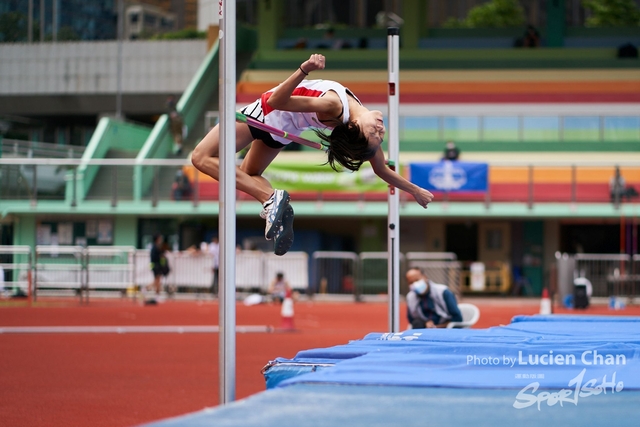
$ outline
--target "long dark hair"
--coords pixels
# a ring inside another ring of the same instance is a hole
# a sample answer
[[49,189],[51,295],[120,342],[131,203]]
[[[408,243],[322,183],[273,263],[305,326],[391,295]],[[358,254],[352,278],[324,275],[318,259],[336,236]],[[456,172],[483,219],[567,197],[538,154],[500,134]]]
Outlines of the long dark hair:
[[351,121],[344,123],[336,119],[330,122],[329,125],[334,127],[330,134],[326,134],[318,129],[313,129],[317,136],[323,141],[323,145],[328,148],[328,158],[327,163],[336,171],[340,171],[339,165],[351,171],[357,171],[364,162],[373,158],[377,150],[369,147],[368,141],[361,131],[358,125]]

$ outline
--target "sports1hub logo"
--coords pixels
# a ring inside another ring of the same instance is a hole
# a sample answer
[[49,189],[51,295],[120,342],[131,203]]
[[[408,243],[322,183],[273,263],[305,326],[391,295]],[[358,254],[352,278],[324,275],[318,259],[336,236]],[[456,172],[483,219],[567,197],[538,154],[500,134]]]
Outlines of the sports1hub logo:
[[537,408],[540,412],[542,403],[552,406],[559,404],[562,406],[566,403],[577,405],[580,399],[598,395],[609,392],[613,394],[623,390],[624,386],[622,381],[616,382],[616,372],[613,372],[611,379],[607,381],[607,374],[600,378],[584,379],[587,370],[585,367],[579,374],[568,382],[568,388],[564,388],[556,392],[546,391],[537,392],[540,386],[540,382],[533,382],[526,386],[517,395],[513,407],[517,409],[523,409],[537,404]]
[[530,353],[519,351],[516,357],[505,355],[499,357],[467,355],[467,365],[484,366],[492,366],[501,365],[516,370],[513,377],[517,380],[524,379],[545,379],[545,369],[547,376],[555,370],[550,371],[544,368],[563,366],[573,366],[580,365],[585,366],[576,376],[569,380],[566,387],[556,391],[551,390],[547,387],[542,391],[540,381],[532,381],[524,387],[517,393],[513,406],[517,409],[524,409],[535,405],[540,412],[542,405],[550,406],[569,404],[578,405],[579,400],[608,393],[613,394],[620,392],[624,389],[624,382],[618,380],[616,371],[598,375],[590,378],[586,367],[619,366],[627,365],[627,356],[623,354],[617,354],[603,353],[596,350],[586,350],[579,354],[567,353],[557,353],[553,351],[542,353]]

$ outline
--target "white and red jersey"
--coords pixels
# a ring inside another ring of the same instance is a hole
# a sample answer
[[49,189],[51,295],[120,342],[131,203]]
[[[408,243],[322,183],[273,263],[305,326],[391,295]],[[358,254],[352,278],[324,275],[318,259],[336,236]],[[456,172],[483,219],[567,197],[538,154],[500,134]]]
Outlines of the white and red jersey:
[[[293,135],[299,136],[302,132],[311,128],[324,129],[329,128],[319,120],[316,112],[296,112],[277,110],[268,105],[267,101],[273,93],[276,87],[262,94],[260,99],[245,107],[241,110],[244,114],[271,126],[289,133]],[[303,80],[293,91],[292,96],[298,96],[321,97],[328,91],[334,91],[339,97],[343,106],[342,117],[338,117],[344,123],[349,122],[349,112],[347,94],[351,95],[356,101],[360,102],[347,88],[336,82],[329,80]],[[290,144],[289,140],[272,134],[273,139],[285,145]]]

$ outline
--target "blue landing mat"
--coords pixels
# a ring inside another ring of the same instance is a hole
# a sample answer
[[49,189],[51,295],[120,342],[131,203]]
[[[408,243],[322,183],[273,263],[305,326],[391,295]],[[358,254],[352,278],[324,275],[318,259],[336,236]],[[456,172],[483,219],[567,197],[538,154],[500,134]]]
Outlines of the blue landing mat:
[[532,376],[540,381],[542,387],[556,387],[564,385],[584,368],[588,371],[585,375],[613,378],[614,373],[625,381],[625,387],[640,388],[640,318],[627,318],[564,316],[530,316],[510,325],[485,329],[446,329],[412,330],[399,333],[372,333],[359,340],[344,345],[300,351],[293,359],[277,358],[264,374],[268,389],[290,380],[298,380],[347,384],[376,384],[410,386],[492,387],[518,387]]
[[156,427],[241,426],[287,427],[326,426],[488,426],[515,425],[519,427],[536,426],[640,426],[640,318],[624,318],[565,316],[533,316],[529,318],[515,318],[511,325],[481,330],[414,330],[401,333],[371,333],[362,339],[339,346],[301,351],[294,359],[280,359],[264,373],[269,390],[239,402],[148,425]]
[[536,399],[532,405],[518,409],[514,408],[518,391],[511,390],[479,390],[465,389],[321,385],[300,385],[270,390],[228,405],[150,424],[149,427],[302,427],[329,426],[360,427],[383,426],[419,427],[432,426],[462,426],[485,427],[508,426],[528,427],[533,426],[600,426],[637,427],[640,413],[640,391],[631,391],[594,395],[587,397],[576,397],[573,393],[565,396],[563,401],[537,393],[537,398],[541,398],[539,410]]

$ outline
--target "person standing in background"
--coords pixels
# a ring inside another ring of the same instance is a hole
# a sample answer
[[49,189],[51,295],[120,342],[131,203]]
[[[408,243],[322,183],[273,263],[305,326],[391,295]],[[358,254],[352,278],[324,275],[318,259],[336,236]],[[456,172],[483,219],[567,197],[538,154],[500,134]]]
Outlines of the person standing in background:
[[212,255],[212,260],[213,280],[211,288],[211,292],[214,296],[218,294],[218,288],[219,266],[219,252],[220,254],[219,241],[218,236],[214,235],[211,239],[211,241],[208,246],[209,253]]
[[269,286],[268,291],[271,296],[272,300],[282,303],[284,301],[287,291],[290,287],[289,283],[284,277],[284,273],[278,272],[275,278],[270,282]]
[[148,300],[145,299],[145,304],[150,305],[157,304],[158,302],[157,298],[159,298],[161,290],[161,285],[162,277],[166,277],[170,273],[170,268],[165,253],[166,249],[164,245],[164,236],[158,233],[153,236],[153,245],[150,252],[150,265],[154,278],[153,282],[150,286],[155,293],[156,297]]
[[177,110],[177,104],[174,97],[170,96],[167,101],[167,104],[169,119],[170,130],[174,141],[174,145],[173,149],[174,153],[178,155],[182,153],[183,141],[183,128],[184,124],[183,119],[181,115]]
[[460,155],[460,151],[453,141],[451,140],[450,140],[446,142],[445,147],[443,158],[442,160],[456,161],[458,160]]

